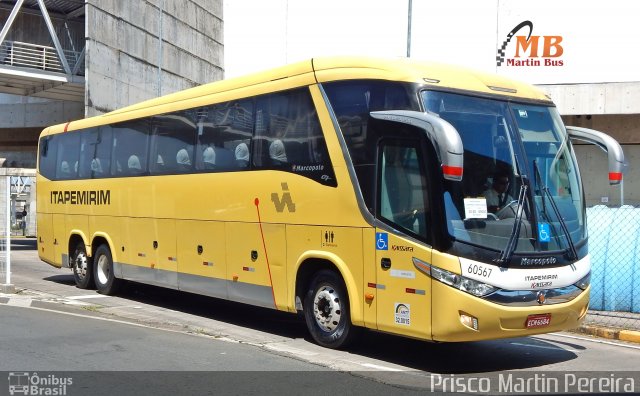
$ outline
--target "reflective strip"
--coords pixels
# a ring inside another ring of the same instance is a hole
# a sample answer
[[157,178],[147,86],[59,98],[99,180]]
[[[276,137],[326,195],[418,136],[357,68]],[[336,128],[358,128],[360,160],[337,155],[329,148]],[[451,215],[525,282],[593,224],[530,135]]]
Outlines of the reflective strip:
[[425,295],[426,293],[426,291],[425,290],[409,288],[406,288],[405,291],[410,294]]
[[255,272],[255,268],[251,267],[243,267],[243,271],[251,272]]
[[622,173],[618,172],[609,172],[609,180],[614,181],[621,181],[622,179]]
[[463,167],[451,166],[443,165],[442,168],[443,174],[450,176],[461,177],[463,174]]
[[240,302],[273,309],[277,309],[273,303],[271,287],[240,282],[234,282],[225,279],[181,273],[159,269],[153,270],[144,267],[114,262],[114,273],[124,273],[123,278],[140,282],[198,294]]

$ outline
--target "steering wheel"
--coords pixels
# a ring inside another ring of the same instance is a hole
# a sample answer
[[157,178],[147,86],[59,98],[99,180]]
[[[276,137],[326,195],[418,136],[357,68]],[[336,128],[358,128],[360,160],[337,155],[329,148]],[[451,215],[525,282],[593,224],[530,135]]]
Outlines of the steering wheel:
[[495,213],[495,215],[498,219],[515,218],[517,213],[518,202],[515,200],[508,202],[502,209]]

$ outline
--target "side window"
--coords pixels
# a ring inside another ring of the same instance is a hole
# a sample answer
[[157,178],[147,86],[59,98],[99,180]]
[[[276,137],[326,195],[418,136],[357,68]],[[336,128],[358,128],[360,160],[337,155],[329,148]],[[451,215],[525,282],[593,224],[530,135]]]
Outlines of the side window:
[[77,132],[67,132],[57,136],[57,150],[56,173],[56,179],[73,179],[77,178],[78,172],[80,149],[80,138],[81,134]]
[[57,139],[56,135],[50,135],[40,139],[39,146],[39,160],[38,165],[40,174],[48,179],[52,180],[56,178],[56,163],[57,143]]
[[81,135],[80,152],[80,158],[78,172],[78,177],[83,179],[90,178],[99,178],[108,177],[110,173],[112,138],[112,129],[108,126],[92,128],[83,131]]
[[78,168],[78,177],[81,179],[92,178],[92,168],[97,168],[97,163],[94,159],[98,141],[98,128],[92,128],[83,131],[81,134],[80,147],[80,158]]
[[279,169],[297,173],[326,185],[333,186],[337,185],[324,137],[315,108],[307,88],[303,88],[262,96],[257,99],[256,112],[255,136],[253,142],[253,165],[259,169]]
[[418,237],[425,241],[428,235],[427,196],[427,187],[424,160],[421,156],[418,143],[408,142],[384,142],[380,147],[378,154],[379,167],[378,182],[379,187],[378,194],[377,217],[393,226]]
[[112,160],[113,134],[113,129],[108,125],[106,126],[102,126],[97,129],[97,139],[94,151],[94,156],[90,165],[91,173],[91,177],[96,178],[101,178],[110,176],[110,172]]
[[150,128],[147,120],[137,120],[112,125],[113,141],[113,153],[111,167],[111,173],[115,176],[133,176],[147,173],[149,132]]
[[368,131],[369,113],[373,111],[392,110],[409,110],[420,111],[416,96],[409,86],[400,83],[377,80],[356,80],[352,81],[342,81],[323,84],[345,140],[354,165],[369,164],[374,163],[375,150],[371,149],[377,139]]
[[209,106],[195,110],[195,121],[197,128],[196,170],[205,171],[225,171],[247,169],[250,163],[250,146],[253,129],[254,107],[252,100],[239,100]]
[[152,118],[153,140],[149,164],[150,174],[183,173],[187,173],[193,171],[194,157],[195,129],[193,117],[188,110],[175,113],[158,116]]

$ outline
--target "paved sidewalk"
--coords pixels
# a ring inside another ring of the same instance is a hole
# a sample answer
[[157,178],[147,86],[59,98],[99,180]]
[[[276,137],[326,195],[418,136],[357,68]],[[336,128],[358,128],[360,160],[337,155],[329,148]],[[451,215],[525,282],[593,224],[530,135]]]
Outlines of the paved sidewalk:
[[611,339],[640,343],[640,314],[627,312],[615,312],[590,310],[582,326],[575,331],[580,333]]

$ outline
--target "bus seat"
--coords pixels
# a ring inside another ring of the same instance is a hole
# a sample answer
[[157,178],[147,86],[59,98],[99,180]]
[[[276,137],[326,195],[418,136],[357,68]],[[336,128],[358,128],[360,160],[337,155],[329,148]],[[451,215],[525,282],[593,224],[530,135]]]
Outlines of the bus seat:
[[277,165],[275,166],[283,165],[289,162],[289,158],[287,157],[287,153],[286,148],[281,139],[276,139],[270,142],[269,149],[269,155],[272,165]]
[[176,157],[176,162],[180,171],[181,169],[182,171],[191,169],[191,160],[189,155],[186,149],[181,149],[177,152]]
[[248,167],[249,161],[249,149],[246,143],[239,143],[235,148],[234,152],[237,168],[244,168]]
[[203,152],[203,169],[210,170],[215,169],[216,167],[216,154],[215,150],[211,147],[207,147]]
[[142,170],[139,158],[137,155],[134,154],[129,157],[128,162],[128,170],[129,174],[138,174],[142,172]]

